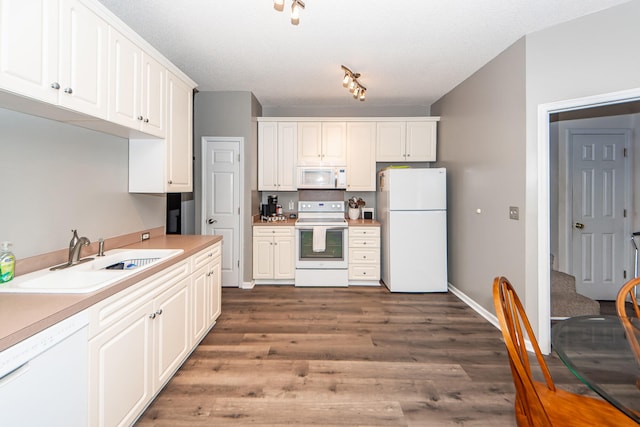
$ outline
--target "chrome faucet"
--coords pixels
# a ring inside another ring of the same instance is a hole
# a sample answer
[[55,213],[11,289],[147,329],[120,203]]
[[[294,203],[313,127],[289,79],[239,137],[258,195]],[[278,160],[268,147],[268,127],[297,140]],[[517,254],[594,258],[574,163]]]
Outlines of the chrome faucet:
[[73,234],[69,244],[69,250],[68,263],[71,264],[72,262],[72,254],[79,241],[79,238],[76,229],[71,230]]
[[63,269],[82,262],[91,260],[93,258],[87,258],[81,261],[80,256],[81,250],[83,246],[87,246],[92,242],[86,237],[78,237],[77,230],[71,230],[73,234],[69,244],[69,255],[67,263],[50,268],[50,270],[56,270]]
[[68,264],[70,265],[77,264],[80,260],[80,255],[82,246],[87,246],[91,243],[89,239],[85,237],[80,237],[71,250],[69,255],[69,259]]

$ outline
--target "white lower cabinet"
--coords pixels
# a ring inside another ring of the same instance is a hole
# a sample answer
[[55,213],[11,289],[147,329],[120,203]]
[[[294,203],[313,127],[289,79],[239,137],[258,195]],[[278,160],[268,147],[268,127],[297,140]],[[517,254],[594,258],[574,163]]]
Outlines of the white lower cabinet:
[[294,279],[295,275],[295,234],[294,227],[286,226],[253,226],[253,277],[256,282],[271,283],[268,281],[282,281],[279,283],[288,283]]
[[376,226],[349,227],[349,284],[379,284],[380,276],[380,228]]
[[217,244],[193,256],[194,270],[192,285],[191,302],[192,321],[191,330],[191,343],[195,346],[206,334],[217,319],[221,312],[221,246]]
[[89,426],[127,426],[132,424],[185,360],[190,353],[209,330],[220,313],[220,245],[219,241],[205,250],[166,269],[89,308]]

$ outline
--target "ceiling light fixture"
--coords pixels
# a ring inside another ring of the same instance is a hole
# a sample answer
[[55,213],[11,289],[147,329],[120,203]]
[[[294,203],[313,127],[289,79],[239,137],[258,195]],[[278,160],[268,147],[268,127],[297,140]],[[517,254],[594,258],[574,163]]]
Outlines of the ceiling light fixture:
[[348,89],[355,99],[359,99],[360,101],[364,101],[366,96],[366,89],[357,79],[361,77],[361,73],[355,73],[345,66],[341,65],[342,70],[344,70],[344,77],[342,83],[344,87]]
[[[300,17],[299,14],[300,9],[305,9],[305,3],[301,0],[293,0],[291,8],[291,24],[298,26]],[[284,11],[284,0],[274,0],[274,9],[280,12]]]

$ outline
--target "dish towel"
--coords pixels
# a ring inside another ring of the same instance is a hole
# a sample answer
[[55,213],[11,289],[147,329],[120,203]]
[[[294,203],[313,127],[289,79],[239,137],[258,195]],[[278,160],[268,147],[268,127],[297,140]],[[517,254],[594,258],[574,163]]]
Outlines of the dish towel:
[[314,226],[312,231],[313,233],[312,252],[324,252],[326,248],[326,227],[318,226]]

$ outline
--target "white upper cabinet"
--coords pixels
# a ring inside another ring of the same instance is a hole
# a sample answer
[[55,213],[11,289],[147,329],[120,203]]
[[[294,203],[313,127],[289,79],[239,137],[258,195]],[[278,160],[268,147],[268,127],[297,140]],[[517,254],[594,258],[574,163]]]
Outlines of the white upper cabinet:
[[193,107],[192,103],[193,93],[191,86],[184,82],[172,73],[167,72],[166,88],[167,96],[167,120],[166,139],[129,139],[129,192],[136,193],[192,192],[192,127]]
[[295,172],[296,164],[297,138],[297,122],[259,122],[258,127],[258,191],[296,191],[296,176]]
[[406,122],[406,131],[407,135],[406,142],[407,161],[436,161],[436,122]]
[[168,73],[167,82],[167,112],[168,116],[167,131],[167,150],[164,158],[167,175],[165,192],[191,192],[192,188],[193,138],[192,133],[193,111],[193,88],[172,73]]
[[298,149],[297,162],[298,166],[317,165],[338,165],[342,166],[346,165],[347,150],[346,137],[346,122],[298,122]]
[[27,1],[23,0],[0,0],[0,87],[5,90],[20,94],[51,103],[57,103],[58,92],[50,87],[57,80],[58,66],[58,3],[54,0]]
[[108,62],[108,26],[106,22],[85,6],[78,0],[60,0],[59,74],[57,83],[61,92],[59,99],[60,105],[91,116],[106,119],[107,114]]
[[108,120],[159,137],[165,137],[166,95],[166,70],[158,62],[123,35],[111,27],[109,35],[110,62],[109,79],[109,97]]
[[103,119],[107,116],[108,24],[77,0],[0,0],[0,86],[3,90],[64,107],[77,112]]
[[376,191],[376,172],[375,155],[376,133],[376,122],[347,122],[346,126],[347,138],[347,191]]
[[386,122],[378,122],[377,127],[376,161],[381,162],[430,162],[436,160],[436,121],[390,121]]

